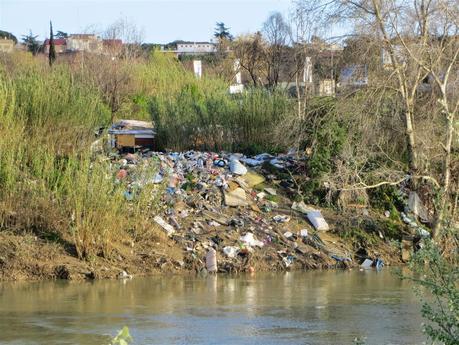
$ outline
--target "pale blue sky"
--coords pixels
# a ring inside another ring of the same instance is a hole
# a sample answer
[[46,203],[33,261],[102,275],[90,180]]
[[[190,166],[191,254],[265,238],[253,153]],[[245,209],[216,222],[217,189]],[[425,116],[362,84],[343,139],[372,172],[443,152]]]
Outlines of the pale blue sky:
[[231,33],[235,35],[259,30],[268,15],[276,10],[286,15],[292,6],[291,0],[137,0],[112,1],[106,0],[87,0],[83,1],[69,0],[52,1],[30,0],[0,0],[0,30],[10,31],[20,39],[21,35],[28,33],[30,28],[42,40],[49,34],[49,19],[53,21],[54,31],[60,30],[70,33],[81,32],[93,24],[100,30],[121,17],[135,23],[143,32],[144,42],[166,43],[178,39],[200,41],[209,40],[212,36],[216,21],[222,21],[231,28]]

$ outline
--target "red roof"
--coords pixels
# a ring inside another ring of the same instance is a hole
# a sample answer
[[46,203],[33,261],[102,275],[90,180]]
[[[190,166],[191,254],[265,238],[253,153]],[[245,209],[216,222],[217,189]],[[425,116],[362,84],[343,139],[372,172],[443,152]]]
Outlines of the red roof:
[[[54,44],[55,46],[62,45],[66,45],[66,39],[54,39]],[[50,43],[49,44],[49,39],[47,39],[44,41],[44,45],[49,45]]]

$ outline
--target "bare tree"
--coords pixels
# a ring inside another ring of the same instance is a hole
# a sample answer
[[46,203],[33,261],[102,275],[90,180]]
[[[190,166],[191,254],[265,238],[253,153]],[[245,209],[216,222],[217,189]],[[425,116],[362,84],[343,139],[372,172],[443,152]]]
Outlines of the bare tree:
[[138,57],[142,51],[141,47],[143,36],[142,31],[133,23],[129,21],[125,18],[120,18],[106,28],[102,35],[103,38],[109,42],[112,42],[112,46],[107,48],[116,50],[120,49],[117,42],[122,42],[122,50],[121,52],[124,57],[129,59],[130,58]]
[[[454,138],[457,131],[455,124],[459,107],[457,88],[458,83],[459,31],[458,27],[459,7],[457,0],[413,0],[409,1],[389,0],[342,0],[331,2],[334,13],[339,13],[344,20],[352,20],[359,29],[365,28],[369,32],[373,32],[375,40],[381,43],[384,64],[386,68],[386,87],[395,90],[402,101],[403,109],[404,129],[407,145],[409,168],[413,181],[421,174],[439,187],[438,200],[434,223],[433,236],[437,236],[442,226],[447,211],[451,203],[452,183],[451,171],[452,167]],[[418,111],[425,108],[426,103],[431,104],[431,111],[443,118],[432,118],[436,130],[430,138],[429,146],[441,146],[443,155],[426,156],[421,162],[420,158],[419,138],[422,133],[415,130],[422,114]],[[432,159],[437,159],[442,166],[441,173],[433,167]],[[427,85],[431,88],[431,99],[426,99],[427,94],[421,90]]]
[[253,84],[255,86],[262,84],[262,74],[266,64],[265,63],[266,45],[260,32],[249,35],[237,37],[233,44],[233,51],[235,56],[239,61],[240,67],[248,73]]
[[419,0],[414,2],[414,9],[413,13],[422,29],[421,43],[424,49],[414,49],[405,38],[399,34],[399,39],[411,58],[427,73],[435,87],[435,94],[440,113],[444,118],[444,126],[443,143],[440,143],[444,151],[439,209],[434,228],[434,237],[440,230],[450,201],[452,190],[451,173],[453,161],[453,141],[457,134],[456,121],[459,109],[459,96],[457,90],[459,83],[459,2],[452,0]]
[[297,113],[299,119],[304,119],[307,100],[313,90],[313,58],[312,54],[318,52],[313,52],[311,45],[313,39],[319,35],[321,29],[326,26],[322,19],[325,18],[322,12],[326,7],[320,1],[310,0],[295,1],[293,10],[290,14],[289,19],[289,39],[292,44],[293,58],[293,63],[294,67],[292,72],[292,76],[295,80],[295,84],[297,103]]
[[289,27],[281,13],[275,12],[269,16],[263,25],[262,33],[269,45],[266,51],[266,57],[267,65],[266,76],[270,87],[277,86],[279,80],[281,67],[283,58],[283,54],[285,51],[285,46],[287,45],[289,36]]

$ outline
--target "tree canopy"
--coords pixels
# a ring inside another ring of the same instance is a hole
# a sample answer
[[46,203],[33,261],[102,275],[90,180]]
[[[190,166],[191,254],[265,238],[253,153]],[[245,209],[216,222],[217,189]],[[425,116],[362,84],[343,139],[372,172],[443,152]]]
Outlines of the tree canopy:
[[226,39],[230,41],[234,38],[233,37],[230,32],[229,29],[231,28],[226,27],[224,23],[222,22],[218,22],[217,21],[216,26],[214,33],[214,37],[220,39]]
[[12,39],[15,43],[16,45],[18,41],[17,39],[12,33],[5,31],[0,30],[0,38]]
[[38,35],[33,35],[32,31],[30,30],[28,35],[23,35],[22,37],[22,41],[27,48],[28,51],[35,55],[37,54],[40,48],[40,44],[37,39]]
[[64,39],[68,38],[68,33],[58,30],[56,34],[53,36],[57,39]]

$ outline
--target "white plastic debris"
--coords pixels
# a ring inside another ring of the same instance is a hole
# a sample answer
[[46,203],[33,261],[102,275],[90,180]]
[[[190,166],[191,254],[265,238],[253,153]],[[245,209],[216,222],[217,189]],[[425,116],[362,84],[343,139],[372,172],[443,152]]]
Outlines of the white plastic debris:
[[300,233],[301,237],[307,237],[308,235],[308,231],[307,229],[304,229],[300,230]]
[[264,199],[262,198],[266,197],[266,193],[262,192],[261,192],[256,195],[259,200]]
[[287,257],[283,257],[282,259],[286,268],[288,268],[293,262],[291,258]]
[[223,251],[226,256],[230,258],[235,258],[239,250],[237,247],[233,246],[227,246],[223,248]]
[[132,275],[128,274],[127,272],[123,270],[124,271],[121,271],[118,275],[118,279],[132,279]]
[[373,263],[373,261],[369,259],[365,259],[363,263],[361,265],[362,268],[365,269],[371,269],[371,267]]
[[285,223],[290,221],[290,217],[285,215],[277,215],[272,218],[276,223]]
[[283,234],[286,238],[289,238],[293,236],[293,233],[289,231],[288,231]]
[[164,180],[164,176],[160,173],[157,173],[154,178],[153,181],[154,184],[158,184],[160,183]]
[[154,221],[163,228],[166,232],[168,236],[170,236],[175,233],[175,231],[174,227],[166,222],[160,215],[154,217]]
[[412,213],[419,217],[422,221],[426,221],[428,220],[428,216],[427,211],[417,193],[412,191],[409,194],[408,206]]
[[240,240],[246,245],[250,247],[256,246],[261,247],[265,246],[263,242],[258,240],[254,237],[253,233],[249,232],[245,234],[245,235],[240,237]]
[[418,227],[417,230],[418,234],[423,238],[428,238],[430,237],[430,233],[426,230],[420,227]]
[[310,211],[311,211],[311,208],[306,205],[303,201],[299,201],[301,202],[295,202],[293,203],[291,208],[294,210],[302,213],[305,214]]
[[212,248],[211,247],[206,255],[206,268],[209,273],[213,273],[217,272],[217,262],[216,253],[215,249]]
[[312,210],[307,213],[307,217],[316,230],[321,231],[327,231],[329,230],[329,226],[328,224],[323,217],[320,211],[318,210]]
[[268,187],[263,189],[265,190],[264,191],[273,196],[277,195],[277,193],[275,189]]
[[229,165],[230,170],[233,174],[240,175],[244,175],[247,173],[247,169],[238,159],[232,158]]

